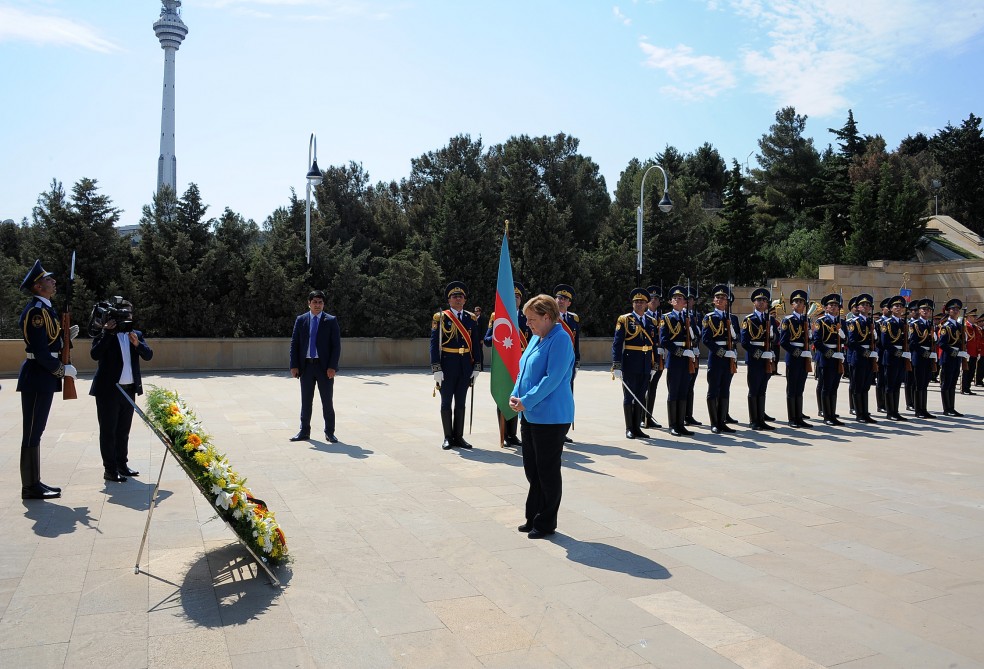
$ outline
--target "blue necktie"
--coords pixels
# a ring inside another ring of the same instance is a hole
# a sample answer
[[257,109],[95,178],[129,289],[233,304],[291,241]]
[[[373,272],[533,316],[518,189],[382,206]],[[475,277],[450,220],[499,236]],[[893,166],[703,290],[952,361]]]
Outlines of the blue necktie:
[[312,321],[309,344],[309,357],[312,358],[318,357],[316,345],[316,340],[318,331],[319,317],[312,316]]

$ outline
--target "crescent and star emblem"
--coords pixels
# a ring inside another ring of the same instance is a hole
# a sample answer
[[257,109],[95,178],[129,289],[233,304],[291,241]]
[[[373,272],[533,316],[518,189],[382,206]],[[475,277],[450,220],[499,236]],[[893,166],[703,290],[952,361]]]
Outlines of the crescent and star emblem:
[[[513,332],[513,327],[511,321],[507,318],[497,318],[493,323],[493,332],[492,337],[494,342],[502,343],[505,348],[508,349],[512,348],[514,342],[510,336]],[[501,339],[497,338],[497,332],[500,326],[505,325],[509,331],[506,337]]]

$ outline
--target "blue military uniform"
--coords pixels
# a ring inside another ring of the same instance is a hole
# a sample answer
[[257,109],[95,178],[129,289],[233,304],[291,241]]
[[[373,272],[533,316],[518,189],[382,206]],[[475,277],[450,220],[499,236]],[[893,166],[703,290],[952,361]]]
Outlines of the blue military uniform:
[[697,294],[691,290],[688,285],[687,292],[688,306],[687,310],[694,333],[693,340],[694,344],[695,362],[689,383],[686,402],[685,421],[685,425],[703,425],[693,415],[694,408],[695,394],[694,390],[699,372],[700,356],[700,349],[699,342],[701,337],[700,326],[702,318],[694,306],[697,298]]
[[[655,368],[648,385],[646,397],[646,409],[647,413],[644,427],[657,428],[661,427],[655,419],[654,414],[654,406],[659,382],[664,372],[665,360],[665,350],[658,345],[655,354]],[[657,330],[657,345],[658,343],[658,330],[662,316],[660,305],[662,298],[662,292],[660,286],[652,285],[646,289],[650,296],[650,306],[645,313],[646,317],[654,323]]]
[[[900,390],[911,358],[908,347],[908,322],[903,311],[901,316],[891,315],[883,318],[880,325],[879,350],[879,362],[883,383],[883,390],[886,415],[889,420],[900,422],[908,420],[899,413]],[[905,308],[905,298],[901,296],[894,296],[887,301],[890,308],[899,307]]]
[[[686,436],[694,434],[686,428],[686,405],[692,372],[690,367],[696,364],[693,348],[699,341],[699,325],[691,322],[689,314],[684,304],[684,309],[672,309],[663,315],[659,330],[659,346],[666,350],[667,402],[668,417],[670,434],[674,436]],[[681,297],[686,298],[686,291],[682,285],[674,285],[669,292],[670,301]]]
[[[858,297],[852,297],[847,301],[848,312],[843,321],[844,328],[846,333],[851,322],[858,316],[857,305]],[[849,380],[853,377],[853,360],[849,349],[845,350],[844,372],[843,376]],[[849,391],[849,407],[851,415],[855,415],[855,395],[853,391]]]
[[[573,393],[575,379],[579,368],[580,360],[580,351],[579,347],[580,339],[580,320],[578,314],[570,311],[561,312],[559,321],[567,334],[571,338],[575,356],[575,365],[571,379],[571,388]],[[554,290],[555,298],[565,297],[572,302],[576,296],[576,292],[573,287],[567,284],[558,284]],[[573,443],[573,439],[568,435],[564,437],[565,443]]]
[[[459,314],[449,308],[433,315],[430,342],[430,356],[432,372],[443,376],[439,382],[441,398],[441,413],[444,436],[442,447],[446,450],[456,446],[468,449],[472,447],[463,437],[467,394],[473,377],[483,369],[483,348],[480,343],[479,325],[474,314],[462,309]],[[454,295],[466,296],[466,285],[456,280],[446,286],[446,295],[449,300]]]
[[881,312],[879,316],[875,319],[875,325],[879,346],[879,365],[875,375],[876,401],[876,407],[878,412],[886,412],[885,405],[885,370],[880,360],[881,356],[880,351],[880,334],[882,324],[892,315],[888,312],[891,299],[890,297],[882,300],[879,305]]
[[[517,436],[517,430],[520,416],[516,415],[504,421],[504,430],[502,446],[510,446],[521,447],[522,443]],[[517,314],[519,336],[520,354],[525,350],[529,341],[532,336],[532,332],[528,325],[527,316],[518,309]],[[496,319],[494,310],[489,317],[489,325],[484,338],[484,345],[491,348],[493,346],[494,326]],[[514,281],[514,295],[521,304],[525,294],[525,288],[519,281]],[[501,420],[501,411],[496,407],[497,419]]]
[[[840,316],[827,313],[817,320],[813,335],[813,341],[817,354],[816,358],[818,365],[818,381],[825,425],[840,426],[844,424],[838,420],[836,412],[837,392],[840,381],[843,374],[842,365],[845,359],[845,351],[846,336]],[[823,298],[822,303],[825,307],[831,305],[841,306],[841,300],[838,294],[830,294]]]
[[[904,380],[905,386],[906,409],[910,411],[915,411],[915,397],[916,383],[914,374],[915,366],[915,352],[910,351],[911,355],[911,363],[906,371]],[[913,323],[919,318],[918,307],[919,309],[919,300],[909,303],[909,315],[907,319],[907,333],[911,333]]]
[[954,318],[950,312],[954,309],[963,309],[962,301],[958,299],[950,299],[944,307],[949,317],[939,325],[938,338],[940,374],[940,390],[945,416],[962,417],[955,407],[955,401],[956,389],[964,360],[968,360],[969,356],[966,351],[966,331],[963,323]]
[[[726,424],[730,402],[730,387],[737,368],[737,346],[739,326],[737,317],[730,313],[730,307],[726,310],[715,309],[704,316],[701,326],[701,340],[708,350],[707,373],[707,401],[709,420],[713,434],[735,431]],[[713,297],[725,296],[730,306],[733,297],[728,286],[724,284],[718,284],[711,289]]]
[[[657,333],[655,323],[643,313],[639,314],[634,311],[618,316],[615,328],[612,349],[612,372],[620,372],[623,388],[623,412],[626,430],[626,438],[650,438],[640,428],[644,411],[643,404],[651,375],[655,368],[655,354]],[[650,301],[650,294],[642,288],[635,288],[630,293],[630,301]]]
[[[913,376],[913,400],[916,417],[930,419],[935,418],[928,410],[928,387],[930,378],[937,365],[936,339],[931,315],[928,321],[921,316],[910,321],[909,334],[909,349],[912,358]],[[933,300],[926,298],[918,302],[919,309],[927,309],[932,313],[935,307]]]
[[[25,345],[26,358],[20,368],[16,388],[21,394],[23,426],[20,459],[20,469],[23,499],[46,499],[60,497],[60,489],[44,485],[40,479],[40,442],[45,429],[55,393],[61,390],[66,369],[59,357],[63,346],[63,339],[59,316],[48,298],[34,294],[21,312],[19,323]],[[38,259],[20,286],[22,290],[33,291],[35,283],[53,274],[44,270]]]
[[[767,387],[778,355],[778,324],[766,309],[765,313],[755,310],[741,321],[741,343],[746,353],[746,361],[748,392],[748,401],[750,424],[753,430],[774,430],[775,428],[767,423],[765,410]],[[751,293],[751,301],[765,299],[767,303],[772,296],[766,288],[758,288]]]
[[[878,354],[877,350],[878,328],[872,317],[860,313],[847,322],[847,357],[850,373],[849,386],[857,422],[876,423],[869,411],[869,391],[874,381]],[[855,298],[855,306],[860,310],[863,305],[873,306],[873,298],[870,294],[862,293]]]
[[[811,427],[805,420],[803,412],[803,398],[807,377],[810,371],[810,325],[808,316],[796,312],[795,309],[780,322],[778,339],[780,348],[785,351],[787,423],[792,428]],[[790,296],[790,304],[800,300],[805,304],[809,301],[805,290],[794,290]]]

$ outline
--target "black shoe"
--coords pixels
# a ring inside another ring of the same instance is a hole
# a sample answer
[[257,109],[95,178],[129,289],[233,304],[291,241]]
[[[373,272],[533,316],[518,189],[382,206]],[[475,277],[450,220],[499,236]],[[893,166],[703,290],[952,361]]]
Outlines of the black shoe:
[[471,449],[474,447],[470,443],[466,442],[462,437],[457,437],[454,444],[461,448],[466,449]]
[[45,489],[39,485],[29,488],[22,488],[22,499],[38,499],[43,500],[59,498],[61,496],[60,492]]
[[642,430],[637,428],[634,432],[634,437],[639,438],[647,439],[651,438],[650,435],[646,434],[647,433],[642,432]]
[[660,424],[655,421],[651,419],[647,419],[645,423],[644,427],[648,428],[652,428],[661,429],[662,427]]
[[958,417],[962,417],[965,415],[953,409],[950,410],[944,413],[945,416]]
[[293,436],[288,439],[292,442],[302,441],[306,441],[310,439],[310,434],[305,432],[299,432]]
[[112,471],[104,471],[104,479],[107,481],[121,483],[126,481],[127,479],[118,472]]
[[565,436],[564,441],[566,443],[574,443],[574,441],[571,437],[567,436]]
[[450,450],[454,445],[451,439],[449,438],[445,438],[442,444],[442,449],[445,450]]
[[519,532],[525,533],[529,533],[533,529],[533,525],[531,521],[528,521],[521,525],[517,528]]
[[685,417],[685,425],[692,426],[699,426],[704,424],[693,417]]
[[725,433],[737,433],[735,429],[731,428],[725,423],[720,426],[720,432]]
[[554,530],[545,531],[534,528],[528,533],[528,538],[533,539],[538,539],[545,538],[555,533]]
[[763,413],[762,415],[763,421],[771,421],[773,422],[777,420],[764,412]]
[[40,487],[48,491],[57,493],[61,493],[62,489],[59,487],[50,486],[42,482],[39,482]]
[[520,447],[522,446],[522,442],[515,436],[510,435],[505,438],[504,443],[509,446]]
[[337,438],[333,433],[329,434],[330,433],[326,433],[325,437],[328,442],[331,443],[338,443],[339,440]]
[[726,418],[725,422],[728,424],[738,424],[739,422],[738,420],[728,415]]
[[118,469],[120,475],[124,476],[135,477],[139,475],[139,472],[131,469],[127,466],[123,466]]
[[629,429],[625,431],[625,437],[628,439],[635,439],[636,436],[634,431],[630,429]]

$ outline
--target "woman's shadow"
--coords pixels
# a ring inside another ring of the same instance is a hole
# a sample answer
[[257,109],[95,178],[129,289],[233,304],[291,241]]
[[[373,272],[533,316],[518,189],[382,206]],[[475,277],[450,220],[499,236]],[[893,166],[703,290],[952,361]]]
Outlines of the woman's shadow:
[[566,535],[556,534],[551,538],[552,542],[565,548],[569,560],[594,568],[627,574],[640,578],[661,580],[671,578],[671,573],[662,565],[644,556],[607,544],[596,542],[583,542]]
[[30,502],[23,502],[26,508],[25,516],[35,522],[32,529],[36,535],[50,538],[73,533],[79,525],[99,531],[98,526],[92,523],[97,523],[99,519],[91,517],[88,506],[72,508],[48,501],[42,504]]

